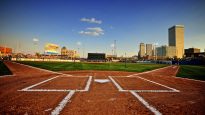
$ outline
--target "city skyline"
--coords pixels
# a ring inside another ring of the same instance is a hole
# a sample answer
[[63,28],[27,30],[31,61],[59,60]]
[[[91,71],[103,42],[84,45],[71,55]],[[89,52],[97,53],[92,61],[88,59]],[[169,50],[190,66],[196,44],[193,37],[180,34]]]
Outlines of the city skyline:
[[43,53],[45,43],[53,43],[58,45],[61,47],[65,46],[69,49],[73,49],[77,50],[80,49],[80,55],[83,56],[83,50],[86,55],[90,52],[94,52],[112,54],[114,40],[116,40],[117,52],[118,56],[124,55],[125,53],[129,56],[137,55],[139,50],[139,44],[141,42],[150,44],[157,43],[160,45],[168,45],[168,28],[169,28],[175,25],[185,25],[184,40],[185,49],[192,47],[200,48],[204,52],[205,46],[202,44],[205,43],[205,8],[203,7],[204,1],[200,0],[196,1],[192,0],[188,1],[183,0],[179,1],[175,0],[169,1],[155,0],[157,1],[136,1],[132,0],[126,1],[107,1],[109,0],[101,1],[64,1],[62,0],[58,2],[54,0],[50,1],[45,0],[41,1],[15,1],[9,0],[7,1],[1,1],[0,8],[0,17],[2,17],[0,24],[0,45],[10,47],[14,49],[14,51],[20,50],[26,53],[33,53],[36,51]]

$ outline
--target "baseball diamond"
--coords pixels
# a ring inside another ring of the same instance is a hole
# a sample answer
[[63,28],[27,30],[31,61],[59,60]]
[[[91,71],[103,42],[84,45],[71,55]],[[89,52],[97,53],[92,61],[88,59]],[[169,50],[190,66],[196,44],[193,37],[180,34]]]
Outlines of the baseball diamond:
[[[0,78],[0,93],[1,91],[0,100],[1,104],[0,109],[0,114],[49,114],[53,115],[66,114],[112,114],[116,115],[123,114],[153,114],[157,115],[166,114],[185,114],[189,113],[194,114],[202,114],[205,112],[203,108],[205,100],[204,96],[205,92],[203,88],[205,87],[205,82],[201,81],[187,79],[174,77],[180,67],[173,65],[139,73],[133,72],[88,70],[76,71],[68,71],[54,72],[14,62],[4,62],[12,72],[14,75],[11,77],[6,77]],[[100,80],[105,82],[95,82]]]

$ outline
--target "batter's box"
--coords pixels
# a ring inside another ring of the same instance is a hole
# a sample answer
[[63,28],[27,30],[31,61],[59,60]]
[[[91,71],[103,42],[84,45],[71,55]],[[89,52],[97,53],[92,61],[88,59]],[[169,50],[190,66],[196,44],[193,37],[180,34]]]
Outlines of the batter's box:
[[116,77],[114,78],[110,76],[109,77],[111,80],[115,85],[118,89],[120,91],[126,91],[143,92],[179,92],[179,90],[172,88],[162,84],[158,83],[154,81],[149,80],[145,78],[143,78],[139,76],[133,77],[134,78],[126,77]]
[[75,90],[76,91],[87,91],[89,87],[92,80],[92,76],[87,76],[89,77],[84,76],[80,77],[70,76],[63,75],[60,75],[53,77],[40,82],[25,88],[19,91],[49,91],[66,92]]

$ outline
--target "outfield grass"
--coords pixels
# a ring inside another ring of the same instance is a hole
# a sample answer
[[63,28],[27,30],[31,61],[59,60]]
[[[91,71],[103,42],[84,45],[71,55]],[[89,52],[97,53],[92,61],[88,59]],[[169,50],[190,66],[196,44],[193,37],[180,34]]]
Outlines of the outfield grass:
[[11,75],[12,74],[5,64],[1,61],[0,62],[0,76],[5,75]]
[[179,77],[184,77],[192,79],[203,80],[205,81],[205,66],[200,66],[186,65],[182,65],[181,64],[180,69],[177,75]]
[[162,64],[144,64],[128,63],[126,64],[126,68],[124,63],[82,63],[64,62],[31,62],[26,61],[22,62],[18,62],[21,63],[37,67],[49,70],[56,71],[64,71],[83,70],[103,70],[116,71],[120,71],[137,72],[142,72],[159,68],[167,66],[168,65]]

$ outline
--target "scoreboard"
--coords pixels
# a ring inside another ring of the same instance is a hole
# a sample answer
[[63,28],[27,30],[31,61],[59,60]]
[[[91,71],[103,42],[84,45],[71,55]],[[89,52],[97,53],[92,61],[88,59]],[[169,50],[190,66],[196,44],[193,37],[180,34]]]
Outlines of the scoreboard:
[[106,58],[106,54],[104,53],[88,53],[88,60],[93,60],[104,61]]

